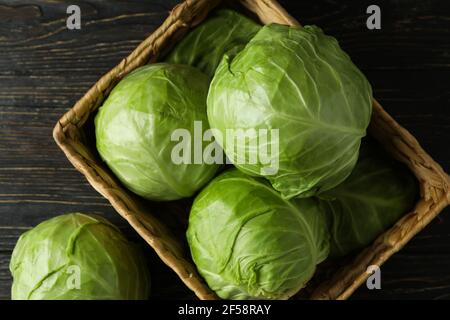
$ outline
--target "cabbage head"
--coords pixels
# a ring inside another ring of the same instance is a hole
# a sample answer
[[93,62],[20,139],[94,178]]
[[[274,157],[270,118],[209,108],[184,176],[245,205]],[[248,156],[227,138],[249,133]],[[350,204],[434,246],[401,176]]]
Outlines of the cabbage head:
[[190,214],[187,237],[193,259],[199,271],[211,289],[215,291],[220,298],[227,299],[287,299],[302,289],[313,275],[317,265],[327,257],[329,246],[329,238],[325,218],[314,199],[298,199],[295,203],[283,199],[264,179],[250,177],[232,168],[216,178],[195,198]]
[[242,47],[249,42],[252,37],[257,33],[261,26],[248,18],[234,11],[226,9],[215,11],[209,18],[187,34],[171,52],[165,61],[171,63],[191,65],[198,68],[212,78],[216,69],[225,53]]
[[[195,120],[200,123],[203,130],[209,129],[206,112],[206,99],[209,83],[208,77],[196,69],[185,65],[152,64],[137,69],[118,83],[100,109],[95,119],[96,138],[97,148],[102,158],[125,186],[135,193],[147,199],[163,201],[189,197],[213,177],[219,165],[207,164],[210,159],[205,158],[195,162],[194,150]],[[176,129],[186,131],[191,139],[185,140],[186,152],[180,152],[182,162],[174,161],[173,153],[181,142],[180,138],[173,135]],[[200,142],[202,138],[203,132],[200,132]]]
[[[208,118],[211,127],[217,129],[219,133],[216,138],[230,160],[241,170],[249,175],[266,177],[277,190],[286,198],[311,196],[334,187],[343,181],[351,172],[357,160],[361,138],[365,136],[371,116],[372,104],[372,92],[370,84],[338,44],[335,38],[326,35],[316,26],[295,27],[274,24],[263,27],[238,55],[225,55],[215,73],[208,95]],[[244,139],[227,139],[227,131],[242,131]],[[278,139],[263,138],[259,132],[269,133],[278,130]],[[242,156],[239,162],[239,152]]]
[[43,222],[20,237],[13,252],[10,267],[13,278],[12,293],[12,299],[17,300],[137,300],[149,298],[150,279],[145,260],[133,245],[125,239],[121,232],[116,227],[106,220],[97,216],[77,213],[59,216]]
[[363,141],[360,157],[352,174],[341,184],[335,188],[327,191],[320,195],[320,202],[329,222],[331,237],[331,245],[330,256],[336,257],[343,256],[356,250],[365,247],[373,242],[377,236],[395,223],[402,216],[413,208],[418,192],[417,182],[412,175],[405,167],[388,156],[383,149],[372,141]]

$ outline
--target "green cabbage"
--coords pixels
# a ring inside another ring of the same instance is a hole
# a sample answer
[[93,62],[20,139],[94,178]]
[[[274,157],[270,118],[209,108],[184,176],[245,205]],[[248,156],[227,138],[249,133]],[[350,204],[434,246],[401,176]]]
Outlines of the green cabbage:
[[[365,135],[371,116],[372,93],[370,83],[340,48],[335,38],[326,35],[316,26],[307,26],[302,28],[272,24],[262,28],[237,56],[225,55],[213,78],[208,96],[208,117],[210,125],[221,133],[215,138],[225,151],[229,159],[241,170],[247,174],[266,177],[285,198],[307,197],[332,188],[342,182],[351,172],[357,160],[361,138]],[[276,140],[258,140],[259,134],[244,140],[236,141],[235,146],[230,146],[230,140],[225,138],[229,129],[238,130],[269,130],[278,129],[279,141],[275,146]],[[269,167],[265,162],[278,163],[276,172],[262,170]],[[270,149],[270,161],[263,160],[259,152]],[[238,161],[238,150],[245,150],[245,161]],[[249,147],[259,144],[259,148]],[[252,158],[257,160],[251,163]]]
[[345,255],[357,249],[363,248],[373,242],[378,235],[391,226],[403,215],[413,208],[417,195],[418,190],[417,183],[409,170],[391,158],[378,146],[374,142],[364,141],[361,150],[360,157],[352,174],[340,185],[333,189],[327,191],[320,195],[320,203],[329,221],[331,237],[331,246],[330,255],[336,257]]
[[313,275],[317,264],[326,259],[329,248],[329,239],[325,218],[314,199],[302,199],[292,202],[283,199],[265,180],[248,176],[233,168],[216,178],[195,198],[190,214],[187,237],[193,259],[199,271],[210,287],[222,299],[287,299],[301,289]]
[[60,216],[47,220],[21,236],[13,252],[10,267],[13,278],[12,299],[19,300],[98,300],[145,299],[149,297],[150,279],[146,264],[142,257],[135,247],[127,241],[118,229],[106,220],[97,216],[74,213]]
[[[206,158],[196,164],[193,155],[184,163],[174,163],[172,155],[174,148],[181,142],[171,139],[176,129],[186,129],[194,140],[194,121],[201,121],[203,130],[209,129],[206,112],[206,98],[209,82],[208,77],[194,68],[182,65],[152,64],[137,69],[121,81],[112,91],[100,109],[95,119],[97,148],[103,160],[128,189],[145,198],[155,200],[172,200],[191,196],[213,177],[219,166],[205,164],[210,160]],[[188,142],[193,147],[194,143]]]
[[198,68],[211,77],[212,77],[224,54],[231,50],[244,45],[257,33],[261,26],[244,16],[234,11],[224,9],[216,12],[208,19],[186,35],[183,39],[171,52],[165,61],[171,63],[191,65]]

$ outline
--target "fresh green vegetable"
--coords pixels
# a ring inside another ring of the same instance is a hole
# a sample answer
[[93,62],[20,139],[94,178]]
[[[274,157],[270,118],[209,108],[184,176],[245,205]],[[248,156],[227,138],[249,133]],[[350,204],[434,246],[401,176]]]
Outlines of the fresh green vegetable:
[[317,264],[326,259],[329,248],[329,239],[325,218],[314,199],[302,199],[292,202],[283,199],[265,180],[248,176],[233,168],[216,178],[196,197],[191,210],[187,237],[194,262],[211,289],[224,299],[287,299],[301,289],[313,275]]
[[373,242],[377,236],[393,224],[413,207],[418,190],[416,181],[408,170],[391,158],[377,145],[373,142],[364,141],[361,150],[361,155],[353,172],[344,182],[335,188],[327,191],[320,195],[322,207],[329,221],[331,236],[331,256],[343,256],[357,249],[363,248]]
[[60,216],[47,220],[21,236],[14,250],[10,265],[10,270],[13,276],[12,299],[19,300],[91,300],[146,299],[149,294],[150,279],[145,261],[135,247],[127,241],[118,229],[102,217],[77,213]]
[[[153,64],[139,68],[122,80],[111,92],[95,119],[97,148],[102,158],[126,187],[142,197],[154,200],[172,200],[191,196],[213,177],[219,166],[215,164],[205,164],[211,159],[205,158],[197,164],[192,156],[182,163],[173,161],[173,151],[180,142],[171,135],[181,129],[194,136],[195,121],[201,122],[203,131],[209,128],[206,112],[206,98],[209,82],[208,77],[193,67],[181,65]],[[189,141],[189,154],[195,145]]]
[[[332,188],[342,182],[351,172],[357,160],[361,138],[365,136],[371,115],[372,92],[370,84],[350,59],[340,48],[335,38],[326,35],[316,26],[294,27],[272,24],[262,28],[237,56],[225,55],[212,81],[208,97],[208,117],[211,127],[218,129],[221,134],[216,136],[216,141],[222,146],[230,160],[243,172],[256,176],[265,176],[285,198],[307,197]],[[261,142],[258,134],[248,139],[235,140],[232,148],[225,137],[228,129],[239,130],[279,130],[279,140]],[[269,163],[280,163],[275,173],[262,170],[266,166],[261,157],[261,150],[272,150]],[[245,161],[238,161],[238,150],[245,150]],[[259,144],[260,148],[248,147]],[[258,159],[252,164],[249,159]]]
[[224,54],[230,50],[244,46],[257,32],[261,26],[244,16],[234,11],[225,9],[218,11],[188,34],[171,52],[165,62],[180,64],[187,64],[198,68],[211,77],[212,77]]

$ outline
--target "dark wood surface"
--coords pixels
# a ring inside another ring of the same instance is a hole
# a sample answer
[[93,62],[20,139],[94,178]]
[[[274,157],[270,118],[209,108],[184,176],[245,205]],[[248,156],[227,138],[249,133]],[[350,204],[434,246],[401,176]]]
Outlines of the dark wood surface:
[[[78,211],[104,215],[122,228],[133,239],[139,239],[104,199],[92,189],[84,178],[74,170],[52,139],[52,129],[58,118],[103,74],[115,65],[159,25],[178,1],[172,0],[134,1],[100,1],[0,0],[0,298],[9,299],[11,280],[8,268],[10,256],[19,235],[43,220],[64,213]],[[382,30],[369,31],[365,26],[366,8],[373,1],[285,0],[281,2],[290,13],[304,24],[317,24],[330,34],[338,38],[342,46],[368,77],[373,85],[375,95],[385,108],[420,141],[423,146],[446,170],[450,172],[450,150],[448,146],[450,115],[450,6],[447,0],[424,1],[420,0],[400,0],[376,1],[382,11]],[[382,267],[382,290],[371,291],[362,288],[353,295],[353,299],[450,299],[450,222],[447,210]],[[157,298],[188,298],[192,296],[172,272],[148,249],[153,275],[153,296]],[[82,12],[82,30],[69,32],[66,27],[66,9],[69,4],[79,4]]]

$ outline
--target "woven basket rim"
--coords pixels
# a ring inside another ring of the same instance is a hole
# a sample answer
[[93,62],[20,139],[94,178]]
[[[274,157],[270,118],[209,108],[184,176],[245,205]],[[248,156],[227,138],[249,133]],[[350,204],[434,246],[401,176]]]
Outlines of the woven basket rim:
[[[84,175],[92,186],[109,201],[118,213],[127,220],[130,224],[154,249],[163,262],[176,272],[183,282],[202,299],[216,299],[217,297],[205,284],[194,268],[188,266],[192,264],[174,250],[178,245],[167,241],[158,231],[158,221],[144,213],[134,202],[133,197],[104,170],[95,163],[96,159],[80,139],[80,134],[86,121],[108,94],[112,87],[125,75],[140,65],[155,61],[159,53],[159,46],[181,29],[187,29],[199,23],[206,17],[208,12],[221,2],[220,0],[186,0],[176,6],[166,20],[127,57],[98,80],[80,100],[58,120],[53,131],[53,137],[74,167]],[[390,229],[378,237],[374,244],[359,254],[350,266],[355,272],[338,271],[333,279],[319,286],[311,296],[315,299],[347,299],[368,276],[361,270],[361,265],[374,262],[381,264],[400,249],[450,203],[450,178],[444,171],[422,148],[416,139],[385,112],[379,103],[374,99],[374,112],[371,124],[371,133],[382,140],[390,140],[387,148],[399,161],[406,163],[419,181],[421,188],[421,199],[412,212],[407,214]],[[263,23],[274,22],[295,25],[300,25],[274,0],[239,0],[241,4],[248,9],[257,13]]]

